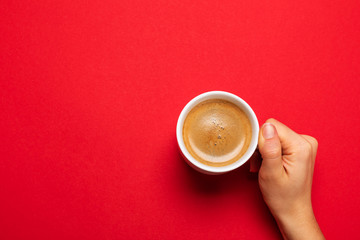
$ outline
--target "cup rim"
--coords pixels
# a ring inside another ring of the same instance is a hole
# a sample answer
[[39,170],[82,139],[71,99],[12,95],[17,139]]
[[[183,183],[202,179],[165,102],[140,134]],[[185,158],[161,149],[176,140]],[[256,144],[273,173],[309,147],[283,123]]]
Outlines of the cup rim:
[[[210,91],[201,94],[195,97],[188,102],[182,110],[180,114],[177,122],[176,131],[176,135],[179,148],[181,152],[184,157],[188,162],[193,167],[201,172],[212,174],[219,174],[231,171],[241,166],[248,161],[253,154],[257,147],[258,143],[259,124],[256,116],[254,112],[250,106],[241,98],[234,94],[228,92],[222,91]],[[231,164],[224,166],[219,167],[209,166],[202,163],[196,160],[189,152],[186,148],[184,143],[183,136],[183,125],[186,118],[191,109],[200,103],[209,99],[222,99],[227,100],[235,104],[243,110],[247,115],[251,123],[252,131],[252,138],[249,146],[245,154],[240,157],[237,161]]]

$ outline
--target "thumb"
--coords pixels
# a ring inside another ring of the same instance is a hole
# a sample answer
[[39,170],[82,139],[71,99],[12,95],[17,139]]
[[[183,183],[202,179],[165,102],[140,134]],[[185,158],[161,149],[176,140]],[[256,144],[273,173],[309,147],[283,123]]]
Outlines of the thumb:
[[284,170],[282,162],[282,150],[280,140],[276,128],[273,124],[269,123],[265,123],[262,127],[261,131],[259,135],[259,150],[262,156],[263,160],[261,166],[261,171],[267,175],[275,175],[280,173]]

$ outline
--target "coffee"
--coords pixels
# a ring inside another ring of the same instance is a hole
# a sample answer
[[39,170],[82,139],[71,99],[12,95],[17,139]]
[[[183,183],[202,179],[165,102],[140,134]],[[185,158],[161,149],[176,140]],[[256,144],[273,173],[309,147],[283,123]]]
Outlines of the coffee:
[[219,167],[229,165],[237,161],[240,157],[244,155],[250,145],[252,133],[251,124],[249,119],[242,109],[228,101],[220,99],[211,99],[200,103],[191,110],[184,121],[183,130],[183,136],[185,147],[194,158],[205,165]]

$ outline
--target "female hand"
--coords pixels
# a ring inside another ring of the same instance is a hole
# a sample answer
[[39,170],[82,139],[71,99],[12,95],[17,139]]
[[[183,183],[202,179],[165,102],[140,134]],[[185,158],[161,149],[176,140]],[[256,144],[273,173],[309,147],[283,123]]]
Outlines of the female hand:
[[284,239],[325,239],[316,221],[313,211],[311,201],[311,192],[314,167],[318,144],[316,139],[310,136],[297,134],[286,126],[275,119],[269,119],[262,127],[259,134],[259,150],[263,159],[261,165],[258,177],[260,188],[264,199],[270,210],[277,222]]

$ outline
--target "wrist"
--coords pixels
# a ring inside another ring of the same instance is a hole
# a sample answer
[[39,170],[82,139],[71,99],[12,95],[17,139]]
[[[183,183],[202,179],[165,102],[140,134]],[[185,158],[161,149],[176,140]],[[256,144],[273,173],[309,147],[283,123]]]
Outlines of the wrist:
[[314,215],[312,207],[311,202],[307,204],[293,204],[282,209],[282,211],[277,211],[276,213],[272,213],[275,218],[277,222],[278,221],[281,223],[292,222],[297,223],[303,221],[308,221],[314,217]]
[[299,207],[285,213],[274,215],[275,219],[284,238],[285,239],[293,240],[302,239],[324,239],[315,217],[313,211],[311,204],[301,207]]

